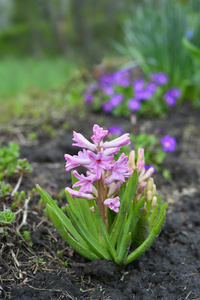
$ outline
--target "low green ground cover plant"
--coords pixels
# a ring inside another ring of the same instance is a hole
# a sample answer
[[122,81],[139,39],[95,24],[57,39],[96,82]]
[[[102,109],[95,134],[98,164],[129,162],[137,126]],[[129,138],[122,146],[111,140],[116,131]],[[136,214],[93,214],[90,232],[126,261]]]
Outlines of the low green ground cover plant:
[[[1,146],[0,149],[0,206],[2,210],[0,213],[0,233],[6,233],[9,226],[14,222],[15,218],[15,212],[16,208],[20,210],[29,200],[27,199],[30,198],[34,191],[33,189],[31,193],[27,196],[24,190],[19,191],[20,186],[24,177],[28,175],[32,170],[31,166],[26,159],[19,159],[19,145],[15,143],[11,143],[7,146]],[[14,187],[9,183],[9,179],[15,180],[18,179]]]
[[[108,135],[108,131],[95,124],[93,127],[92,143],[86,139],[83,135],[74,131],[73,136],[73,145],[84,149],[76,155],[72,156],[68,154],[65,155],[66,163],[66,172],[80,166],[86,167],[86,175],[80,174],[75,170],[72,173],[72,188],[67,187],[66,192],[68,203],[66,206],[67,216],[57,205],[49,195],[37,184],[37,189],[45,203],[49,215],[55,227],[68,244],[72,246],[76,251],[90,260],[97,259],[113,260],[117,265],[127,265],[142,255],[152,244],[160,232],[162,226],[165,219],[166,213],[167,203],[162,204],[161,197],[157,195],[156,188],[152,176],[154,172],[154,168],[150,167],[146,172],[145,167],[144,148],[139,148],[137,152],[137,161],[135,158],[135,150],[131,151],[128,157],[123,153],[116,157],[122,146],[130,145],[130,135],[126,133],[113,140],[104,142],[103,139]],[[133,251],[129,251],[133,242],[139,246]]]
[[0,234],[4,233],[2,232],[7,232],[8,226],[10,226],[13,222],[14,224],[15,219],[15,215],[11,210],[7,209],[5,210],[0,212]]

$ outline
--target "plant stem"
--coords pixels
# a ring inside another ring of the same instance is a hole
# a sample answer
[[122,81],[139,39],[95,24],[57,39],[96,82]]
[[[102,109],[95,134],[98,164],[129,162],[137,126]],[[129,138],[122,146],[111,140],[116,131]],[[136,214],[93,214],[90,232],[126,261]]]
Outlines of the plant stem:
[[97,182],[98,197],[97,204],[98,208],[102,218],[104,225],[105,223],[105,216],[103,204],[104,200],[104,198],[103,183],[102,178],[100,178]]
[[18,190],[22,181],[23,177],[23,171],[22,173],[21,171],[20,176],[16,185],[11,194],[11,196],[15,196],[14,195]]

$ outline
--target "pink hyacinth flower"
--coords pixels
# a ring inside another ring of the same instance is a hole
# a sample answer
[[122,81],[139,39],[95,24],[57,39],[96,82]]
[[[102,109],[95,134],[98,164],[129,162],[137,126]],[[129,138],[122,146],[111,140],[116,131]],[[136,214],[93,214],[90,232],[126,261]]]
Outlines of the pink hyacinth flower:
[[130,140],[129,133],[125,133],[127,134],[124,134],[120,137],[117,138],[113,140],[108,142],[108,141],[102,144],[103,149],[111,148],[116,147],[120,147],[125,145],[129,145],[130,144]]
[[103,152],[99,152],[96,154],[95,154],[91,152],[89,154],[90,161],[91,159],[91,164],[87,167],[90,169],[94,170],[96,173],[96,177],[98,181],[101,177],[102,168],[104,170],[109,170],[111,169],[111,165],[110,164],[113,159],[113,156],[106,156]]
[[118,180],[122,180],[120,181],[125,182],[125,177],[129,177],[130,176],[128,164],[127,163],[128,157],[123,154],[125,153],[123,153],[116,162],[112,165],[110,170],[111,174],[112,175],[105,179],[105,184],[111,184],[113,181]]
[[93,131],[94,135],[91,137],[92,141],[96,144],[99,144],[108,133],[108,130],[103,130],[103,128],[99,126],[96,123],[93,127]]
[[117,196],[118,197],[113,198],[109,198],[104,201],[104,205],[105,205],[111,209],[112,210],[116,212],[117,213],[119,212],[120,202],[119,200],[121,199]]
[[73,135],[73,140],[77,143],[73,143],[72,146],[75,146],[85,148],[91,150],[91,151],[95,151],[97,148],[95,144],[93,144],[86,139],[82,134],[78,133],[77,134],[74,130]]
[[82,193],[79,191],[74,190],[68,187],[66,188],[65,188],[70,194],[72,197],[81,198],[83,198],[89,200],[93,200],[95,199],[93,195],[91,194]]
[[123,183],[121,182],[123,181],[119,181],[116,183],[112,182],[109,186],[109,190],[107,196],[109,198],[111,198],[120,188]]
[[105,155],[111,155],[116,154],[120,151],[120,147],[113,147],[115,148],[110,148],[106,149],[103,151]]
[[74,172],[73,170],[73,175],[78,179],[80,180],[74,184],[73,187],[73,188],[76,187],[81,186],[80,190],[78,191],[81,192],[87,193],[87,192],[91,193],[92,191],[92,185],[93,183],[96,179],[96,175],[94,174],[88,176],[84,176],[82,173],[81,175],[75,170]]
[[78,152],[78,155],[70,156],[72,155],[66,154],[64,156],[67,162],[66,165],[66,171],[70,171],[69,170],[81,165],[84,166],[86,166],[90,164],[91,162],[89,158],[89,152],[87,152],[84,148],[83,152],[81,151]]

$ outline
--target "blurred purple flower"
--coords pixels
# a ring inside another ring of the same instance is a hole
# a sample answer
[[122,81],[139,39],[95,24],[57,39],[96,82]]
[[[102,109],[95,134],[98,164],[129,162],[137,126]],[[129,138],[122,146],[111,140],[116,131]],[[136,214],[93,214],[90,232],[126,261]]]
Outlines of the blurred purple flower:
[[122,135],[124,131],[123,130],[120,126],[111,126],[108,130],[108,131],[111,135],[115,135],[118,136]]
[[110,96],[114,93],[114,89],[112,85],[108,85],[103,88],[104,93],[108,96]]
[[141,104],[138,100],[133,98],[134,99],[130,99],[128,103],[128,106],[131,111],[136,111],[140,109],[141,105]]
[[100,77],[99,81],[101,86],[106,86],[104,85],[112,84],[113,82],[113,74],[102,74]]
[[102,105],[102,107],[104,111],[104,112],[109,113],[111,113],[113,108],[112,107],[109,103],[110,102],[104,102]]
[[145,170],[150,170],[148,169],[153,168],[154,170],[154,174],[156,171],[156,170],[154,166],[152,165],[145,165]]
[[157,89],[158,88],[156,83],[154,82],[150,82],[146,85],[148,86],[146,87],[150,92],[155,93]]
[[121,94],[115,94],[115,95],[111,97],[113,98],[110,98],[109,102],[110,106],[114,108],[115,107],[116,107],[121,104],[122,100],[123,102],[124,96]]
[[176,99],[177,99],[181,97],[181,93],[180,89],[179,89],[175,87],[176,88],[172,88],[167,92],[170,92],[172,96]]
[[174,137],[171,137],[167,135],[161,140],[162,147],[163,145],[163,150],[166,152],[173,152],[175,150],[176,146],[176,141]]
[[164,95],[164,99],[166,103],[170,106],[175,106],[176,104],[176,99],[180,98],[181,96],[181,91],[177,88],[171,88],[171,89],[167,91]]
[[121,70],[117,71],[117,72],[113,74],[113,83],[117,85],[119,85],[125,87],[129,86],[131,82],[130,77],[130,70]]
[[138,100],[150,100],[152,98],[153,94],[150,90],[146,89],[140,91],[137,91],[135,94],[135,98]]
[[143,79],[140,79],[136,80],[133,84],[133,88],[137,93],[137,91],[141,91],[144,87],[144,80]]
[[158,73],[153,73],[152,72],[151,77],[157,84],[161,85],[165,85],[167,84],[169,79],[168,78],[167,74],[166,74],[162,72]]
[[168,104],[170,106],[175,106],[176,104],[176,99],[171,95],[167,93],[164,95],[164,99],[167,105]]
[[92,102],[93,100],[93,95],[90,93],[86,92],[85,97],[85,102],[88,103]]

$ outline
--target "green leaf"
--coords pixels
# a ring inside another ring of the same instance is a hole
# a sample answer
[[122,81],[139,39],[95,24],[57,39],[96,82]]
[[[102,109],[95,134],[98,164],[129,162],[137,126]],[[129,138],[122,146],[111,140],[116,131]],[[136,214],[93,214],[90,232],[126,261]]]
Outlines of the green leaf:
[[189,53],[192,57],[193,58],[197,61],[196,62],[200,63],[200,48],[199,48],[191,43],[188,39],[184,38],[183,39],[183,45],[185,46]]
[[150,233],[152,229],[155,225],[159,217],[159,206],[160,205],[156,204],[153,209],[152,214],[151,212],[149,220],[149,224],[148,229]]
[[125,217],[125,223],[123,228],[123,232],[121,237],[120,239],[120,235],[119,235],[117,243],[117,250],[118,256],[117,258],[120,262],[121,263],[125,258],[128,252],[127,249],[127,244],[129,241],[129,237],[128,239],[129,234],[134,234],[135,229],[139,219],[142,213],[145,201],[145,197],[142,197],[136,204],[133,202],[132,201],[132,206],[130,210],[129,209],[129,214],[127,219],[127,221]]
[[121,233],[123,233],[119,235],[120,237],[117,242],[117,261],[120,263],[122,263],[125,258],[125,256],[127,252],[127,236],[128,236],[130,232],[129,232],[131,221],[133,216],[132,213],[132,209],[128,216],[129,217],[125,216],[125,222],[123,227],[122,228]]
[[[70,194],[66,190],[67,197],[69,204],[70,208],[82,219],[82,221],[87,229],[91,234],[93,236],[98,240],[99,238],[99,234],[97,220],[96,222],[94,211],[93,213],[90,209],[90,203],[94,205],[95,201],[79,198],[75,198],[73,199]],[[92,227],[91,225],[92,223]]]
[[[122,264],[125,259],[126,258],[132,242],[132,237],[131,232],[129,232],[126,237],[124,241],[124,247],[123,245],[124,249],[124,253],[121,253],[119,255],[119,257],[116,258],[120,260],[120,264]],[[122,254],[121,259],[120,257],[121,254]]]
[[[82,237],[86,242],[95,254],[101,258],[109,260],[111,257],[109,253],[95,238],[96,237],[93,237],[87,229],[84,224],[78,216],[73,213],[73,210],[72,212],[68,206],[67,208],[66,206],[69,217],[72,221],[78,231]],[[91,225],[92,227],[92,224]]]
[[114,261],[117,262],[117,259],[116,252],[111,242],[110,243],[110,238],[108,233],[103,222],[100,214],[98,209],[96,205],[94,207],[96,218],[100,228],[102,234],[106,243],[108,249]]
[[[95,201],[79,198],[74,198],[73,202],[76,207],[76,209],[78,209],[80,217],[81,217],[86,227],[91,234],[92,235],[98,239],[99,237],[98,225],[95,218],[94,214],[90,209],[91,206],[94,206]],[[73,171],[71,174],[72,180],[72,185],[76,183],[79,180],[73,175]],[[71,200],[72,198],[68,191],[66,191],[67,196],[68,197],[66,198]],[[74,189],[78,191],[81,188],[79,187],[75,187]],[[93,226],[90,225],[93,224]]]
[[11,210],[7,209],[1,212],[0,213],[0,224],[10,224],[14,222],[15,220],[15,215]]
[[132,235],[132,241],[134,240],[136,229],[136,225],[137,227],[138,221],[139,221],[142,214],[145,202],[145,197],[141,197],[143,198],[140,198],[138,202],[136,204],[133,210],[133,216],[130,228],[130,231]]
[[161,212],[161,215],[157,223],[145,241],[134,251],[128,256],[126,261],[123,263],[126,265],[130,263],[139,257],[146,251],[150,248],[154,241],[157,237],[159,234],[164,221],[166,216],[166,210]]
[[132,200],[134,199],[136,190],[137,188],[138,176],[138,172],[135,170],[132,175],[129,179],[127,184],[126,189],[122,198],[120,208],[115,221],[115,225],[112,230],[110,234],[110,238],[111,242],[113,244],[114,248],[120,231],[123,226],[124,222],[124,218],[127,212],[130,208]]
[[68,232],[70,232],[70,234],[74,236],[74,237],[78,242],[82,244],[87,248],[88,246],[87,244],[80,235],[77,231],[73,225],[71,221],[62,211],[55,203],[51,197],[38,185],[36,185],[36,188],[42,198],[46,204],[49,204],[59,217],[59,218],[62,223],[67,229]]
[[82,244],[78,242],[69,234],[61,221],[54,210],[53,209],[48,203],[47,206],[47,210],[53,224],[65,241],[75,250],[80,254],[85,257],[91,260],[96,259],[100,258],[97,256],[92,252],[86,248]]

